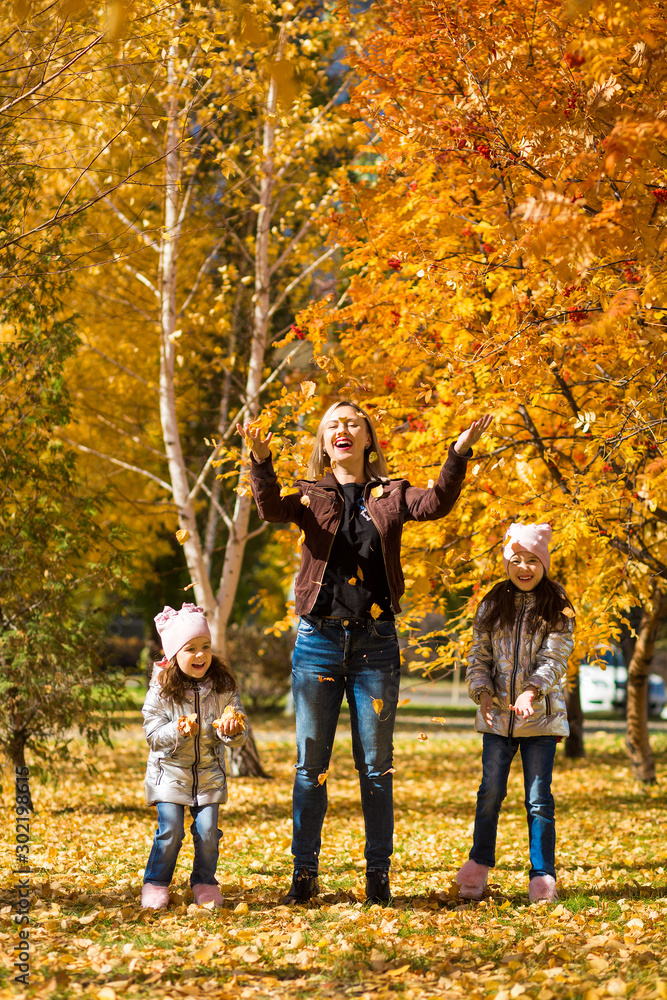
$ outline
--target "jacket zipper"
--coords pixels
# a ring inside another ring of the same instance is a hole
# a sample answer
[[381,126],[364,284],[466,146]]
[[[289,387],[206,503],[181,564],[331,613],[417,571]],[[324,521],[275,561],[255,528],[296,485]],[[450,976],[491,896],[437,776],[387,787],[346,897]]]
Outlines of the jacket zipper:
[[[193,791],[192,789],[193,804],[197,806],[198,779],[197,770],[200,758],[200,746],[199,742],[200,738],[200,731],[199,727],[197,733],[194,738],[194,745],[195,755],[192,767],[193,781]],[[197,722],[200,722],[199,688],[196,686],[194,689],[194,706],[197,717]]]
[[[377,531],[380,538],[384,565],[388,583],[389,585],[384,539],[380,530],[367,503],[366,497],[364,497],[364,502],[368,513]],[[390,590],[390,595],[392,603],[391,606],[391,610],[394,611],[393,604],[393,595],[391,595],[391,587],[389,584]]]
[[551,702],[550,695],[547,694],[545,697],[545,707],[546,715],[549,716],[551,715]]
[[317,590],[307,614],[311,613],[317,601],[322,584],[335,538],[343,517],[343,512],[342,510],[335,529],[335,530],[332,534],[330,543],[326,559],[324,562],[321,578],[317,582]]
[[[521,627],[525,610],[525,596],[522,594],[522,604],[517,623],[515,635],[514,654],[514,661],[512,674],[510,682],[510,704],[514,704],[515,700],[515,683],[519,665],[519,643],[521,632]],[[512,711],[510,718],[508,730],[508,735],[510,738],[513,734],[515,715]]]

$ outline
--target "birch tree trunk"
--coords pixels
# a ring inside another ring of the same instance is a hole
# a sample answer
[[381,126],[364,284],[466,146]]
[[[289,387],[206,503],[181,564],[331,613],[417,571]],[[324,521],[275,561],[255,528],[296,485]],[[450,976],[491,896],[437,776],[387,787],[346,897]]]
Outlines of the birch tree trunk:
[[667,599],[657,586],[651,598],[644,607],[633,654],[627,670],[627,714],[626,747],[630,761],[631,772],[634,779],[646,784],[652,784],[656,782],[655,764],[648,732],[648,680],[659,624],[667,609]]
[[163,437],[174,501],[177,507],[180,531],[187,532],[183,547],[197,602],[204,608],[213,623],[216,618],[216,603],[206,568],[196,523],[194,502],[190,495],[186,465],[183,453],[177,417],[174,378],[175,361],[176,299],[178,268],[178,246],[182,222],[180,210],[180,191],[182,184],[182,159],[179,147],[179,105],[175,66],[178,50],[178,43],[175,39],[170,46],[167,65],[167,77],[170,90],[165,139],[164,212],[164,226],[162,243],[160,249],[160,356],[159,401]]
[[[257,416],[260,406],[260,393],[270,319],[270,263],[269,258],[270,226],[274,180],[275,117],[277,108],[277,80],[271,75],[268,89],[263,130],[263,159],[261,173],[259,207],[257,220],[255,270],[255,298],[250,356],[245,388],[246,418],[252,420]],[[247,539],[252,498],[237,494],[224,560],[217,600],[216,637],[225,636],[240,576]],[[230,750],[230,770],[233,775],[267,776],[262,768],[254,738],[251,731],[245,746],[239,750]],[[242,474],[248,470],[249,456],[244,440],[242,448]]]

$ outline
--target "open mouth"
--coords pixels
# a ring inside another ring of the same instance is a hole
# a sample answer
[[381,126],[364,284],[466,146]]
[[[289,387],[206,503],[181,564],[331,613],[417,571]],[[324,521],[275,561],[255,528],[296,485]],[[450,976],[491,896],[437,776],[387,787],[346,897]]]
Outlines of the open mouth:
[[334,439],[334,447],[340,450],[348,450],[352,447],[352,443],[350,439],[341,437]]

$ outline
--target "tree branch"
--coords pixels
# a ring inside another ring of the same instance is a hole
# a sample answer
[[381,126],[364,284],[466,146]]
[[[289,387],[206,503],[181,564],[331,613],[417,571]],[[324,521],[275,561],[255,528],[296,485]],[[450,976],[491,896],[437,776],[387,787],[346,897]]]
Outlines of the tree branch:
[[114,457],[100,452],[94,449],[90,448],[61,435],[60,439],[80,451],[93,455],[116,465],[129,471],[135,472],[155,482],[164,489],[173,494],[173,490],[172,486],[153,474],[141,468],[125,462]]

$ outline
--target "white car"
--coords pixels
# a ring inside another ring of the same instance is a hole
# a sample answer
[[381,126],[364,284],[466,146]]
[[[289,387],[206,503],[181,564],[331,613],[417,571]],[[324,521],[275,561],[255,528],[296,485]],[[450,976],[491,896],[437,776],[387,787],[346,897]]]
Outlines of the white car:
[[[607,665],[605,670],[585,662],[580,665],[579,678],[581,704],[583,712],[609,712],[616,711],[625,712],[627,697],[627,671],[620,651],[614,650],[603,655]],[[653,672],[649,677],[649,716],[660,716],[667,706],[667,693],[663,679]]]

